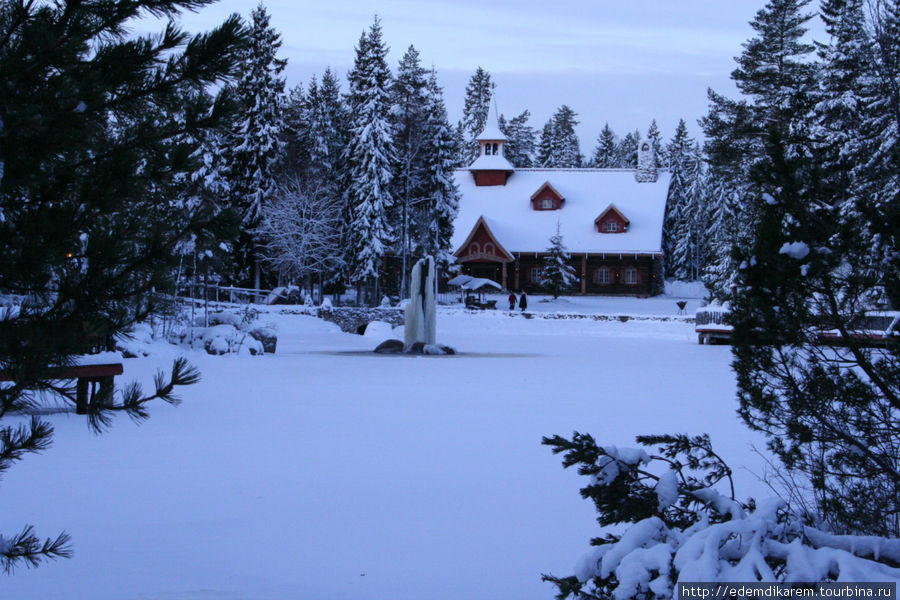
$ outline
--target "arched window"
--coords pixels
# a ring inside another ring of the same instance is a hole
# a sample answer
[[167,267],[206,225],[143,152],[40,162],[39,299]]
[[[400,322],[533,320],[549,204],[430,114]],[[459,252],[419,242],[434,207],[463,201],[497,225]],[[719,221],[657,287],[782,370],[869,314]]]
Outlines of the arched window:
[[498,155],[498,145],[499,144],[495,143],[493,144],[492,145],[492,154],[494,155]]
[[625,270],[624,275],[624,283],[630,285],[639,284],[639,273],[636,268],[630,267]]
[[469,247],[469,255],[476,255],[481,253],[481,247],[479,243],[477,242],[472,242]]
[[645,142],[642,147],[642,151],[646,152],[650,150],[649,146],[650,145]]
[[484,151],[484,155],[487,156],[491,154],[491,148],[490,144],[485,143],[483,147]]
[[607,267],[600,267],[594,271],[594,283],[600,285],[606,285],[610,283],[610,269]]
[[490,242],[486,242],[484,245],[483,253],[487,255],[494,255],[495,251],[494,245]]

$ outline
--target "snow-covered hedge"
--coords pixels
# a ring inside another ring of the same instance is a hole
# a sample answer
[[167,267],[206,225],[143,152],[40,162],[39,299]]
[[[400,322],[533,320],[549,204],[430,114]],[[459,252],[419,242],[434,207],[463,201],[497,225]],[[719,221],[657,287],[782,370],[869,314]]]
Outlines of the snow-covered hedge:
[[645,450],[598,446],[590,435],[575,433],[570,440],[557,436],[543,439],[557,453],[564,453],[563,466],[578,466],[580,474],[590,477],[590,483],[580,493],[593,501],[598,511],[600,524],[611,529],[590,542],[594,547],[583,559],[573,575],[567,577],[543,576],[558,586],[561,598],[661,599],[674,597],[678,582],[811,582],[832,581],[851,582],[900,581],[900,540],[873,537],[832,535],[803,523],[780,498],[742,502],[736,501],[730,468],[713,452],[708,436],[638,436],[637,441],[646,448],[658,446],[658,454],[652,455]]

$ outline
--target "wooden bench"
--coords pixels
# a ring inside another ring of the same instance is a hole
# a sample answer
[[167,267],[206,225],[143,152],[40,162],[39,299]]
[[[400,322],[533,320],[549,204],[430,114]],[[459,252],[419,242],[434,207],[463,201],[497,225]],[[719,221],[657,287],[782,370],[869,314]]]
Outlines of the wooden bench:
[[[113,401],[114,383],[114,377],[123,374],[123,365],[119,363],[110,363],[108,364],[93,364],[51,368],[47,372],[43,379],[65,380],[76,379],[76,414],[87,414],[89,405],[111,406]],[[0,371],[0,381],[13,381],[5,372]]]

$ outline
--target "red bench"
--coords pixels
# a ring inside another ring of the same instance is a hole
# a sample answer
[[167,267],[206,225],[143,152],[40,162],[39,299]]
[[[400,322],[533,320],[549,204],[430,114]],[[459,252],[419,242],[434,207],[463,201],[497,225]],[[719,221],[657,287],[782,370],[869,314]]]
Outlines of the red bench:
[[[111,406],[113,401],[114,383],[114,376],[123,374],[123,365],[119,363],[111,363],[109,364],[93,364],[51,368],[44,378],[49,379],[63,380],[76,379],[76,414],[87,414],[89,405],[99,404],[105,406]],[[11,381],[12,379],[0,371],[0,381]]]

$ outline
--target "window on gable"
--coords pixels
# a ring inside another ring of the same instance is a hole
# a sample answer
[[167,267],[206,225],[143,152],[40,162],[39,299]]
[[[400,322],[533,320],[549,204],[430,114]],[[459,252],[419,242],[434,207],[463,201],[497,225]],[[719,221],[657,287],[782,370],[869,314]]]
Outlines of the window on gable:
[[630,267],[625,270],[624,275],[624,283],[630,285],[639,284],[639,273],[634,267]]
[[553,207],[553,199],[548,197],[549,198],[543,198],[541,201],[541,208],[544,209],[552,209]]
[[603,223],[603,229],[602,227],[603,232],[612,233],[619,231],[619,223],[615,221],[607,221]]
[[494,255],[495,253],[495,249],[493,244],[487,241],[484,245],[483,253],[489,255]]
[[601,285],[606,285],[610,283],[610,269],[607,267],[600,267],[594,271],[594,283]]
[[469,250],[469,254],[472,255],[476,255],[481,253],[481,248],[479,243],[477,242],[472,242],[470,245]]

